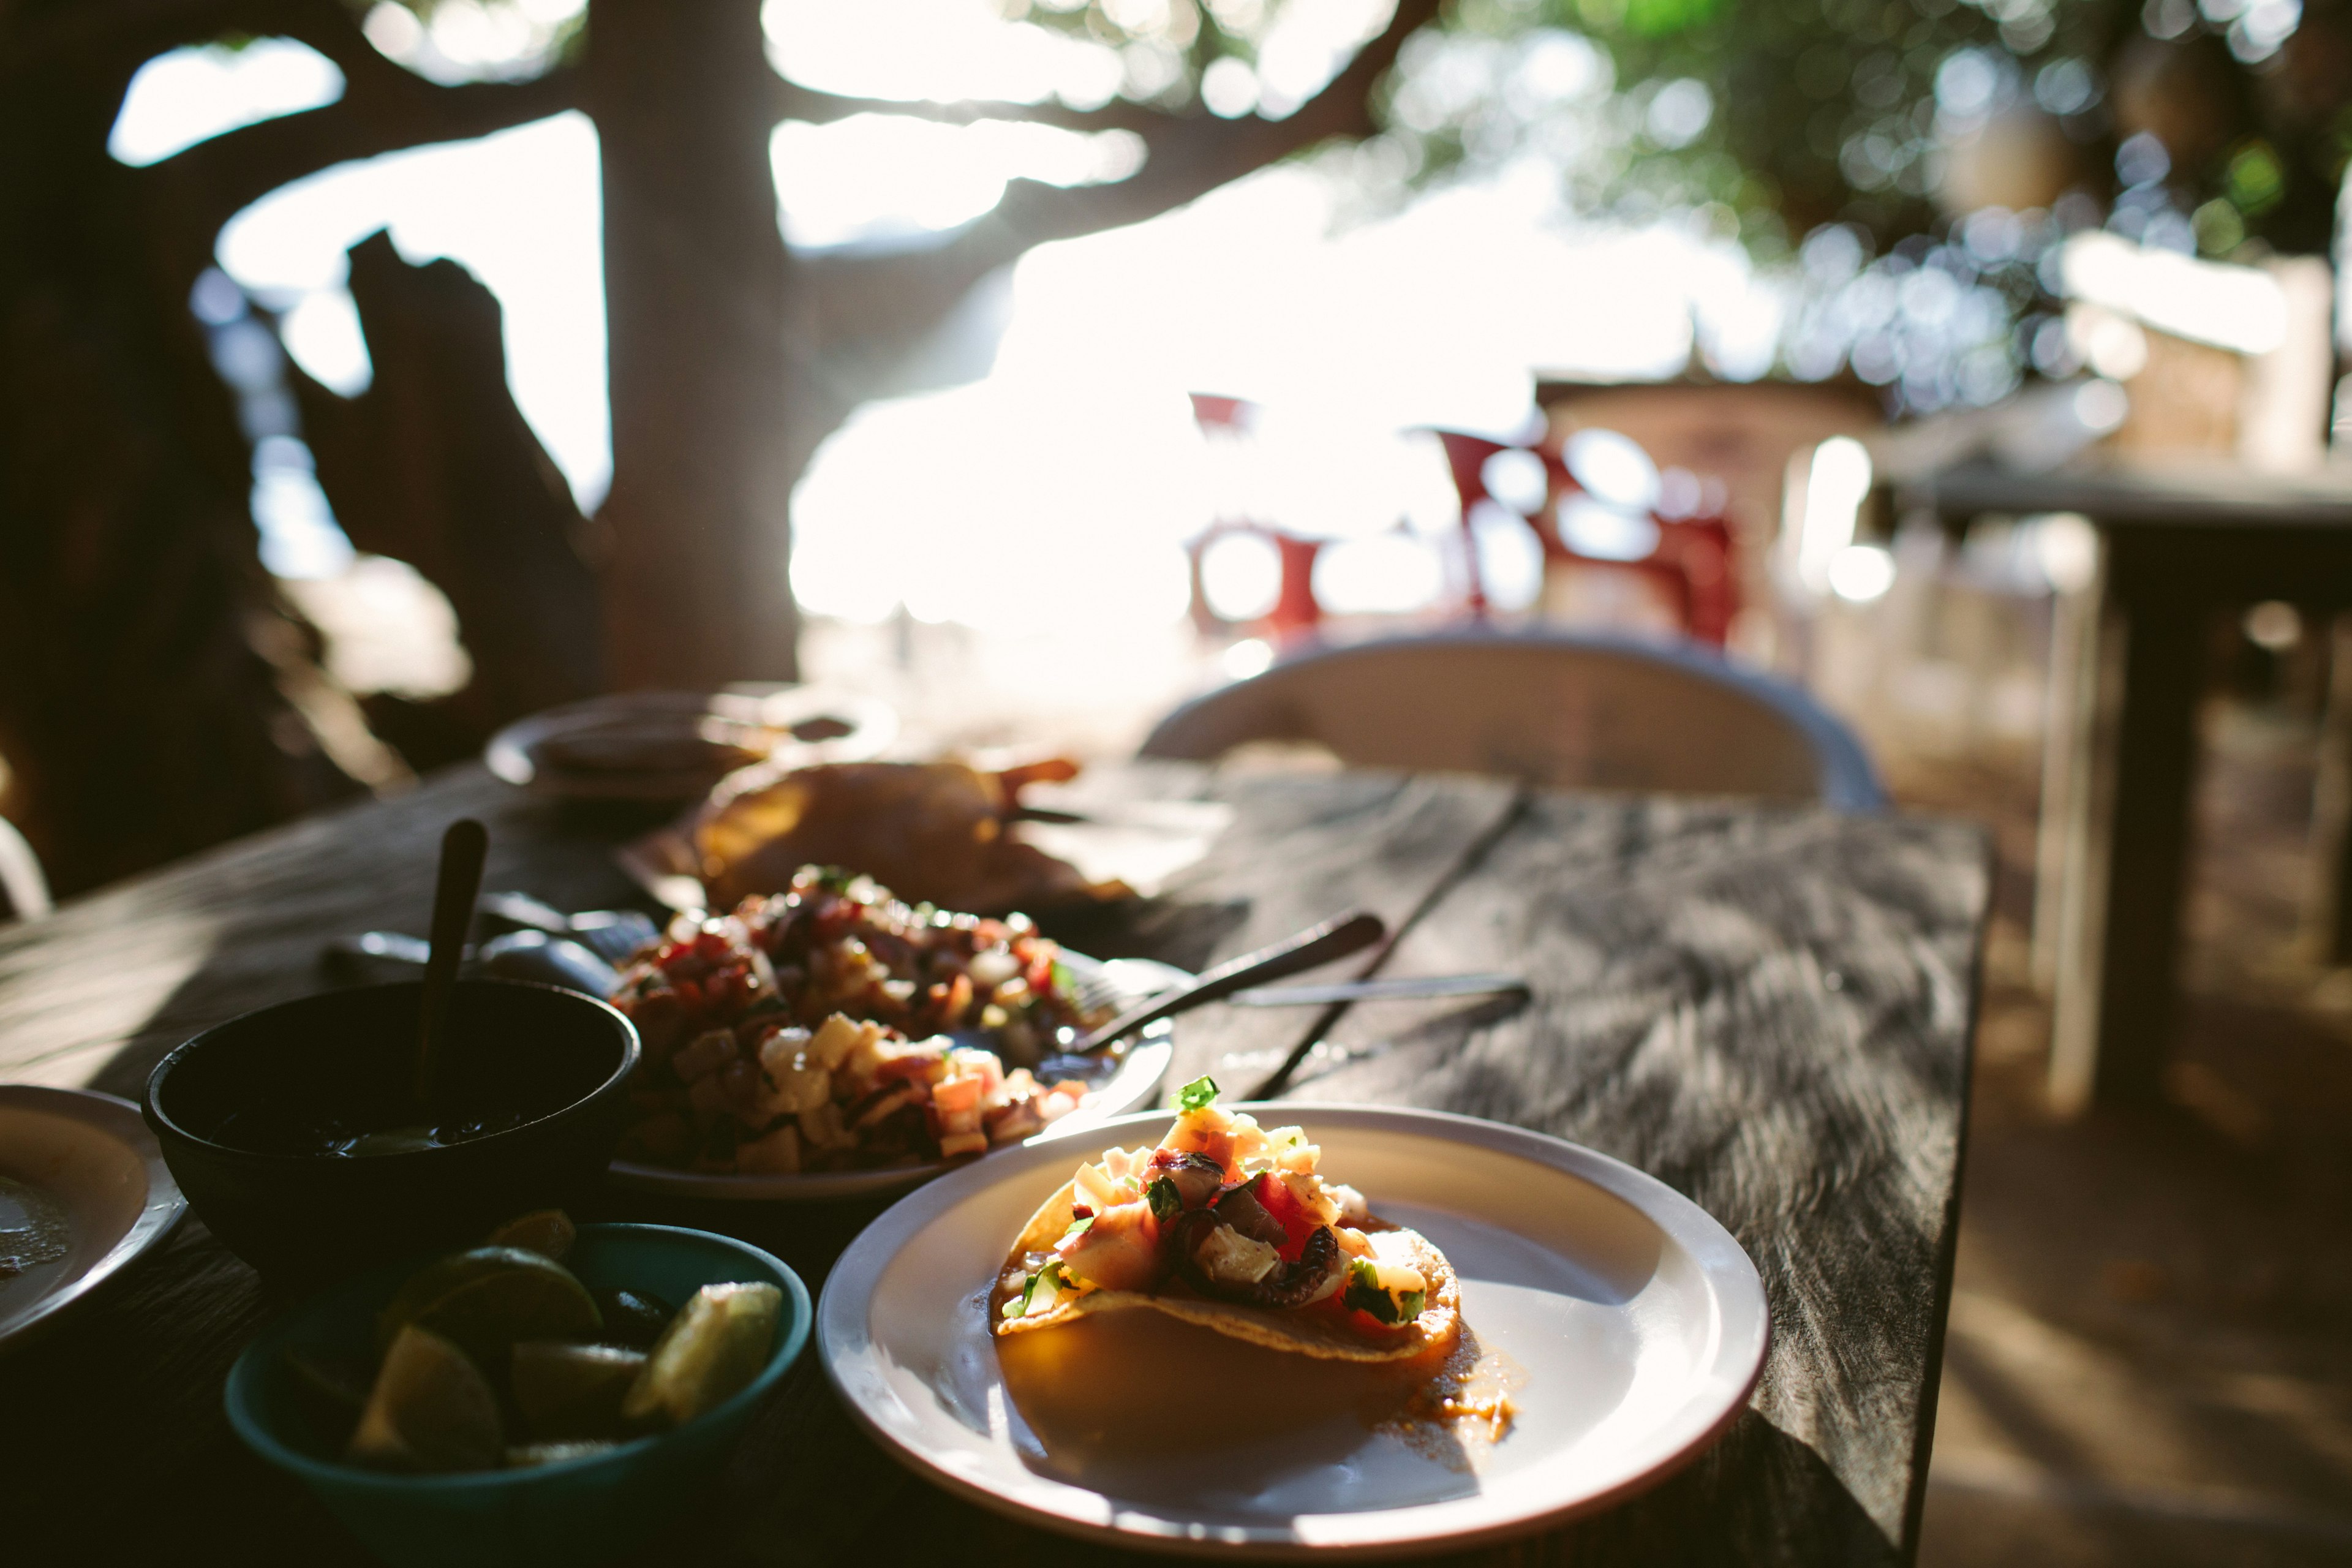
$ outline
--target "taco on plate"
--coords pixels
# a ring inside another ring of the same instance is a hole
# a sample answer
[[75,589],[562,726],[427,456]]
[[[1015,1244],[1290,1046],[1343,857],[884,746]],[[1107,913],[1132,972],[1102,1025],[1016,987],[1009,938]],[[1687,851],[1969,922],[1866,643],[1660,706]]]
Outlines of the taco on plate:
[[1459,1281],[1442,1253],[1420,1234],[1374,1218],[1355,1189],[1328,1182],[1318,1171],[1320,1152],[1298,1127],[1262,1128],[1251,1116],[1217,1108],[1215,1083],[1203,1078],[1182,1090],[1177,1121],[1157,1148],[1108,1149],[1045,1203],[1020,1235],[991,1295],[991,1318],[999,1337],[1040,1331],[1096,1312],[1148,1308],[1240,1340],[1326,1360],[1391,1362],[1452,1352],[1461,1333]]

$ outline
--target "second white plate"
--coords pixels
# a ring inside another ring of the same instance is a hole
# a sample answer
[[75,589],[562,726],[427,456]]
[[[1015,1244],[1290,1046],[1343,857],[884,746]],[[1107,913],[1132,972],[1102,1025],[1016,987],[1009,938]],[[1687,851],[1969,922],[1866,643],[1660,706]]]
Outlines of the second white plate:
[[[852,1412],[919,1474],[990,1508],[1072,1535],[1171,1551],[1281,1556],[1429,1552],[1518,1533],[1596,1509],[1664,1478],[1735,1421],[1759,1372],[1768,1337],[1767,1305],[1757,1272],[1735,1239],[1702,1210],[1655,1179],[1593,1152],[1523,1130],[1436,1112],[1304,1104],[1255,1108],[1262,1121],[1298,1121],[1321,1147],[1324,1172],[1367,1193],[1376,1214],[1422,1230],[1444,1250],[1464,1281],[1464,1322],[1515,1389],[1516,1421],[1487,1448],[1368,1424],[1350,1396],[1352,1373],[1173,1325],[1189,1341],[1121,1361],[1122,1320],[1158,1334],[1156,1313],[1115,1314],[1037,1334],[1010,1380],[986,1319],[987,1293],[1013,1237],[1087,1151],[1038,1140],[951,1174],[898,1203],[853,1243],[830,1275],[817,1310],[821,1362]],[[1156,1112],[1098,1127],[1089,1142],[1154,1143],[1170,1120]]]

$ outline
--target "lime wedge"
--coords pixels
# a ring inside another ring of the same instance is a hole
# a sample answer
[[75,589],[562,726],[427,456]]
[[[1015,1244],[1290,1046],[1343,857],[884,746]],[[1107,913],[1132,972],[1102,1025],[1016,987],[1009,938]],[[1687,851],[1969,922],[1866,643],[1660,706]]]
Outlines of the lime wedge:
[[677,1315],[657,1342],[622,1405],[623,1418],[635,1427],[683,1426],[741,1390],[756,1377],[772,1350],[782,1305],[782,1292],[771,1283],[732,1283],[705,1286]]
[[420,1271],[404,1285],[378,1320],[378,1343],[388,1346],[403,1328],[415,1323],[452,1340],[486,1367],[502,1367],[506,1348],[521,1340],[588,1340],[599,1333],[602,1322],[592,1297],[574,1277],[545,1255],[518,1247],[488,1247],[446,1258]]
[[452,1471],[491,1468],[499,1464],[503,1445],[496,1397],[486,1379],[458,1346],[444,1337],[412,1324],[401,1330],[385,1357],[346,1453],[351,1461],[373,1468],[409,1471]]
[[612,1346],[525,1341],[512,1346],[509,1385],[528,1432],[541,1441],[606,1438],[621,1435],[620,1405],[648,1360],[643,1352]]
[[576,1229],[571,1218],[561,1209],[546,1209],[523,1215],[498,1227],[486,1239],[485,1246],[512,1247],[535,1252],[559,1263],[565,1257],[576,1237]]
[[564,1463],[594,1457],[615,1450],[621,1445],[611,1441],[583,1440],[538,1443],[509,1447],[504,1451],[504,1464],[506,1468],[521,1468]]

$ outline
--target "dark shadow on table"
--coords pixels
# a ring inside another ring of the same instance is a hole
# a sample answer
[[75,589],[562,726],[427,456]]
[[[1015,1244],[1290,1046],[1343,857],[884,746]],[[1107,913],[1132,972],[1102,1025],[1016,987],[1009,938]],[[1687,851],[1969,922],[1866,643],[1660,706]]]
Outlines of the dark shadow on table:
[[[704,1556],[763,1564],[957,1562],[987,1564],[1050,1561],[1061,1568],[1167,1563],[1168,1558],[1058,1537],[965,1504],[900,1468],[866,1438],[813,1366],[803,1363],[736,1454],[713,1510],[687,1534],[634,1560],[646,1567]],[[1531,1568],[1591,1562],[1658,1564],[1660,1568],[1775,1561],[1898,1565],[1906,1561],[1812,1451],[1749,1410],[1713,1448],[1659,1487],[1605,1511],[1557,1531],[1491,1547],[1411,1561],[1467,1568]]]

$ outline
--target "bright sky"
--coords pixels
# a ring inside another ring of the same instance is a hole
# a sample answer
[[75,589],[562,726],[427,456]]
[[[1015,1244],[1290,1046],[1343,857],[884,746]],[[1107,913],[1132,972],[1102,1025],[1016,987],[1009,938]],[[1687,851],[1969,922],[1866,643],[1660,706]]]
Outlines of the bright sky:
[[[950,391],[868,405],[817,457],[796,500],[795,585],[815,611],[876,619],[903,604],[923,618],[979,622],[1085,602],[1108,617],[1174,618],[1184,605],[1181,542],[1208,521],[1214,479],[1183,394],[1193,389],[1246,395],[1269,408],[1253,507],[1294,528],[1352,539],[1325,567],[1339,597],[1387,604],[1428,574],[1388,530],[1450,527],[1453,503],[1432,449],[1393,433],[1421,424],[1511,432],[1528,419],[1535,371],[1636,378],[1674,373],[1689,358],[1695,318],[1735,363],[1744,337],[1768,351],[1779,312],[1734,249],[1672,230],[1576,230],[1556,210],[1558,182],[1539,167],[1426,196],[1399,216],[1338,228],[1332,175],[1288,165],[1263,172],[1148,225],[1038,248],[1016,268],[1009,323],[986,378]],[[584,116],[568,114],[471,142],[415,150],[326,171],[256,203],[224,229],[217,256],[227,274],[287,316],[289,353],[316,378],[348,394],[367,384],[366,351],[343,281],[345,247],[383,226],[409,259],[452,257],[501,298],[513,395],[585,506],[600,500],[610,474],[595,134]],[[1131,142],[1010,124],[956,129],[867,115],[830,126],[782,125],[774,140],[782,224],[802,247],[947,229],[986,212],[1015,174],[1070,184],[1120,176],[1134,165]],[[773,58],[811,86],[879,96],[1100,99],[1116,88],[1117,56],[999,21],[992,0],[771,0],[764,14]],[[269,39],[240,50],[184,50],[150,63],[133,83],[112,142],[123,162],[146,163],[236,125],[334,100],[342,86],[335,68],[299,45]],[[1263,80],[1225,88],[1276,98],[1312,91],[1381,8],[1357,0],[1316,0]],[[436,42],[394,18],[370,17],[371,37],[416,50]]]

